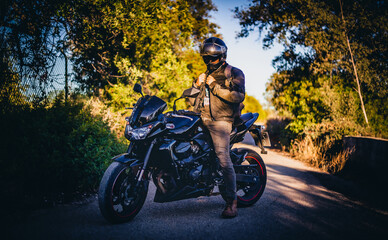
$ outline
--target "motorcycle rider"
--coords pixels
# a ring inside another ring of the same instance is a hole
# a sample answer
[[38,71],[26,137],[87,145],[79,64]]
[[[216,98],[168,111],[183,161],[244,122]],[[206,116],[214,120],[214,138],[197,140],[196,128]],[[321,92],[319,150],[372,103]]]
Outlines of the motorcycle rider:
[[240,105],[245,97],[245,78],[243,72],[239,69],[231,66],[226,62],[227,52],[227,46],[222,40],[216,37],[210,37],[203,42],[200,53],[207,67],[207,71],[199,76],[197,80],[193,83],[193,87],[200,89],[201,91],[195,101],[194,109],[200,112],[203,123],[210,133],[213,143],[215,152],[219,160],[223,175],[226,192],[226,205],[221,216],[225,218],[232,218],[237,216],[236,181],[236,176],[230,156],[230,135],[233,123],[240,112]]

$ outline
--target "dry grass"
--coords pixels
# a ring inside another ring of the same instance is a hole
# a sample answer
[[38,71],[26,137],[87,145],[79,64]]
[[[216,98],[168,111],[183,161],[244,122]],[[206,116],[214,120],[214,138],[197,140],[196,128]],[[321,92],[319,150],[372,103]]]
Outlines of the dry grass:
[[329,141],[325,142],[314,142],[310,136],[306,136],[303,140],[298,140],[294,141],[291,147],[290,152],[292,156],[315,167],[317,167],[327,172],[332,173],[337,173],[341,171],[344,167],[350,156],[354,151],[354,149],[349,149],[343,150],[333,155],[328,154],[328,149],[330,149],[333,143]]
[[320,167],[320,162],[322,162],[323,158],[322,148],[319,146],[314,145],[312,138],[308,136],[302,140],[297,140],[293,141],[292,146],[291,144],[290,152],[292,156],[304,162],[306,162],[316,167]]
[[333,156],[326,166],[326,171],[330,172],[331,173],[337,173],[341,171],[345,166],[346,163],[349,159],[351,155],[355,150],[354,146],[352,149],[346,149]]

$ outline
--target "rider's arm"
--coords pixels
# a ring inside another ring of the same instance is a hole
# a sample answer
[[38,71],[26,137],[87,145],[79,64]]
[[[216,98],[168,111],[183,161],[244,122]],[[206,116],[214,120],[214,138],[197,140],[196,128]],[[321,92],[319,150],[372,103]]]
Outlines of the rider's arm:
[[229,102],[235,103],[239,103],[243,101],[245,96],[245,86],[244,88],[245,79],[244,75],[242,71],[234,67],[233,72],[233,79],[232,86],[228,87],[221,85],[216,83],[216,81],[212,82],[209,86],[213,94]]

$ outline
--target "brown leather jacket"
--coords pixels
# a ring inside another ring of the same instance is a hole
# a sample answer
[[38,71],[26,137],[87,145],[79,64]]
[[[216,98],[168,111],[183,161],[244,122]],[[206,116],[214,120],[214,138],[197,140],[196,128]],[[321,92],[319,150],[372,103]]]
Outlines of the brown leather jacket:
[[244,100],[245,96],[245,78],[243,73],[240,69],[233,67],[231,69],[231,76],[228,80],[227,74],[225,70],[228,65],[229,64],[225,63],[217,70],[210,74],[216,80],[208,86],[210,95],[209,93],[210,102],[208,106],[203,106],[203,97],[206,95],[202,92],[206,90],[205,84],[197,86],[194,80],[193,87],[201,89],[201,92],[195,101],[198,107],[196,110],[200,112],[203,118],[209,118],[213,120],[223,120],[233,122],[240,112],[240,103]]

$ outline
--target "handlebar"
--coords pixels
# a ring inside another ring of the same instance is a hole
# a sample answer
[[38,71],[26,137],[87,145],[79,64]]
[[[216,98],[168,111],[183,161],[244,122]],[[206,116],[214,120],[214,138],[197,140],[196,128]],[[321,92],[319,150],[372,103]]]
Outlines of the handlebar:
[[183,118],[190,119],[188,120],[193,121],[193,119],[189,117],[184,115],[180,115],[172,113],[171,115],[172,117]]
[[195,111],[181,110],[177,110],[179,111],[175,111],[166,113],[167,118],[168,117],[172,117],[187,116],[200,116],[200,113],[194,112]]

